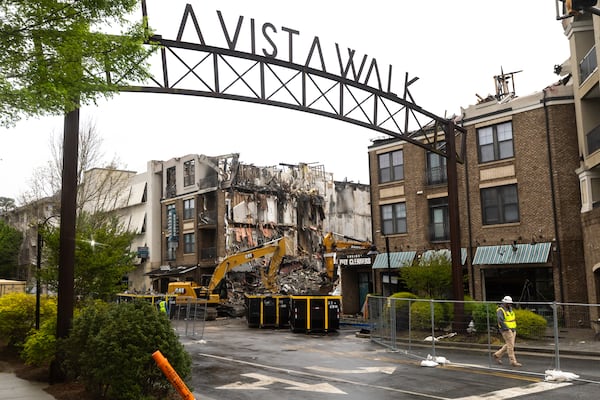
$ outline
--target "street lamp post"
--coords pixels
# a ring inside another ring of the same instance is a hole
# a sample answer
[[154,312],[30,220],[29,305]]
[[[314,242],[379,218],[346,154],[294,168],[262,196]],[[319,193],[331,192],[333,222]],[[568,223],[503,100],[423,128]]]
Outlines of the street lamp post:
[[35,320],[35,329],[38,330],[40,329],[40,318],[41,298],[40,300],[41,292],[41,284],[40,280],[41,270],[41,261],[42,255],[43,239],[40,231],[46,224],[50,219],[57,216],[53,215],[48,217],[42,222],[37,224],[37,243],[36,276],[36,297]]
[[36,272],[37,270],[36,279],[36,298],[35,321],[35,329],[38,330],[40,329],[40,300],[41,284],[40,280],[41,268],[42,246],[43,240],[40,231],[40,224],[38,224],[37,231],[37,249]]

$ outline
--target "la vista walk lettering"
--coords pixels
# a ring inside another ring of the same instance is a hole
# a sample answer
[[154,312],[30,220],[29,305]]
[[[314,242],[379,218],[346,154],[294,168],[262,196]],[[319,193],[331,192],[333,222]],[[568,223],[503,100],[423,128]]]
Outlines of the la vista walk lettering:
[[[318,36],[313,37],[307,54],[303,54],[303,57],[296,57],[295,53],[297,41],[301,33],[297,30],[283,26],[279,29],[273,24],[267,21],[258,26],[254,18],[247,19],[243,16],[239,16],[235,25],[227,25],[221,11],[216,11],[222,33],[229,50],[249,53],[279,60],[327,72],[326,57],[320,40]],[[383,92],[392,93],[392,65],[387,66],[387,81],[383,82],[377,60],[365,54],[360,58],[354,49],[347,48],[347,58],[343,56],[339,44],[335,42],[335,55],[333,59],[337,59],[339,71],[338,75],[343,78],[378,89]],[[186,4],[177,35],[177,41],[182,41],[185,29],[193,29],[199,44],[207,46],[204,34],[198,18],[191,4]],[[249,49],[240,49],[241,37],[249,34]],[[281,58],[282,49],[287,54],[287,58]],[[297,60],[304,60],[299,64]],[[281,46],[282,42],[287,48]]]

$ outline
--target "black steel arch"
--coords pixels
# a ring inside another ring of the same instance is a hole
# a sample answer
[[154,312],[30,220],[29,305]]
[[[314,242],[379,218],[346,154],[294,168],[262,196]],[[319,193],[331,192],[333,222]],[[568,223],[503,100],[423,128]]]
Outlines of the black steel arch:
[[[280,107],[314,114],[346,122],[401,139],[441,155],[447,157],[446,146],[439,139],[439,133],[446,130],[448,119],[440,117],[415,104],[408,88],[411,82],[406,74],[403,97],[347,78],[306,66],[270,57],[196,43],[165,39],[159,35],[154,35],[149,42],[159,47],[159,65],[151,64],[156,69],[145,84],[130,84],[114,76],[108,76],[111,81],[122,86],[122,91],[187,95],[234,100]],[[464,133],[461,127],[454,126],[454,136]]]

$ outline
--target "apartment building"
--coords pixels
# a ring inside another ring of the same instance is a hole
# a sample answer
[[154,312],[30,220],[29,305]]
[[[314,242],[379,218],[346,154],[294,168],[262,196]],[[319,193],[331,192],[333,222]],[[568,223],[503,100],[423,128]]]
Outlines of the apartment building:
[[[118,216],[123,229],[135,234],[130,250],[138,256],[134,260],[135,270],[123,278],[131,291],[146,292],[152,290],[151,278],[147,275],[155,266],[160,265],[160,258],[159,245],[152,246],[154,222],[160,206],[159,192],[156,188],[161,186],[148,171],[140,173],[133,171],[108,168],[93,168],[84,172],[83,180],[78,189],[78,200],[81,210],[91,214],[98,212],[106,212],[113,213]],[[149,168],[153,167],[150,162]]]
[[164,291],[169,281],[189,279],[201,282],[211,275],[218,262],[227,256],[285,236],[291,245],[290,255],[302,259],[304,265],[310,265],[317,269],[323,269],[322,240],[325,232],[336,231],[346,235],[370,238],[371,225],[368,186],[347,182],[334,182],[332,173],[327,173],[322,165],[289,164],[267,167],[260,167],[242,163],[238,153],[211,157],[194,153],[164,161],[153,161],[152,174],[161,183],[160,212],[160,231],[153,231],[160,239],[161,264],[146,275],[152,277],[154,290]]
[[[587,295],[579,286],[585,278],[582,231],[577,221],[580,208],[578,179],[574,172],[580,161],[577,147],[573,87],[560,82],[530,95],[521,98],[505,90],[463,110],[456,122],[467,129],[463,163],[458,165],[458,174],[461,258],[465,280],[465,292],[477,299],[494,300],[508,294],[523,301],[550,301],[587,302]],[[450,247],[446,158],[397,139],[375,141],[369,149],[374,239],[378,249],[386,250],[377,255],[373,267],[377,292],[388,294],[402,289],[397,269],[435,251],[447,251]]]
[[[581,203],[580,216],[583,238],[583,253],[585,260],[585,277],[589,302],[595,304],[600,303],[600,239],[600,180],[600,72],[598,68],[600,54],[597,50],[600,40],[600,17],[587,12],[561,20],[570,49],[570,59],[557,68],[557,72],[572,82],[573,88],[579,160],[576,170],[580,183]],[[596,320],[600,315],[592,315]]]
[[12,279],[24,280],[28,282],[28,289],[32,289],[34,282],[36,265],[42,260],[38,258],[40,249],[39,246],[44,244],[38,238],[38,232],[41,225],[56,226],[58,223],[58,219],[54,217],[59,214],[58,210],[60,206],[59,198],[57,196],[44,198],[6,212],[1,215],[7,224],[22,232],[23,240],[19,252],[16,276],[8,277]]

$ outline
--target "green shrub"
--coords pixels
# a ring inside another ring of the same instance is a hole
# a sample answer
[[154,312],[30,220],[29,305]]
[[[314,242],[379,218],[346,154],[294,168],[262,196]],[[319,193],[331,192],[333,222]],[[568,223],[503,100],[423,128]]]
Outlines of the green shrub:
[[183,380],[189,377],[191,370],[191,358],[180,343],[167,318],[149,303],[143,302],[104,304],[96,302],[86,307],[74,320],[71,335],[60,345],[65,355],[65,365],[68,373],[72,378],[79,377],[85,384],[88,391],[97,398],[120,400],[149,399],[165,399],[173,389],[152,358],[152,354],[159,349]]
[[514,309],[517,323],[517,335],[522,338],[539,339],[543,337],[546,331],[547,323],[545,318],[529,310],[519,309]]
[[435,313],[436,326],[440,326],[442,329],[451,326],[453,322],[454,318],[454,302],[443,302],[439,304],[443,305],[442,306],[443,313],[441,316]]
[[491,328],[491,332],[496,332],[497,322],[496,315],[497,305],[490,303],[473,303],[471,315],[475,326],[476,332],[481,333],[488,333],[488,321]]
[[[411,320],[412,328],[418,330],[431,330],[431,302],[425,301],[417,301],[412,304],[410,312],[411,314]],[[445,327],[444,314],[444,306],[439,302],[434,304],[435,329],[440,329]]]
[[391,297],[389,298],[408,299],[417,299],[418,297],[414,294],[410,292],[397,292],[388,297]]
[[25,342],[21,356],[27,365],[42,366],[48,366],[55,357],[56,353],[56,319],[47,319],[40,325],[40,329],[28,336]]
[[[11,347],[21,348],[31,330],[35,329],[35,320],[36,296],[23,293],[10,293],[0,297],[0,339]],[[56,299],[45,296],[40,298],[40,323],[47,319],[54,319],[56,316]]]
[[[395,313],[396,321],[396,330],[404,330],[409,328],[409,318],[410,306],[412,302],[411,300],[419,298],[417,296],[409,292],[397,292],[388,297],[387,308],[393,308]],[[386,311],[385,315],[389,317],[389,311]]]

